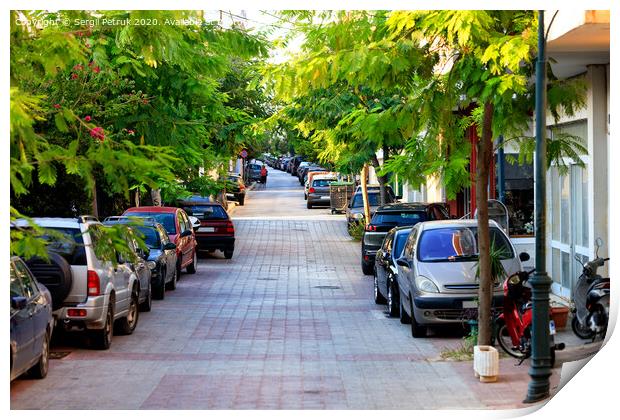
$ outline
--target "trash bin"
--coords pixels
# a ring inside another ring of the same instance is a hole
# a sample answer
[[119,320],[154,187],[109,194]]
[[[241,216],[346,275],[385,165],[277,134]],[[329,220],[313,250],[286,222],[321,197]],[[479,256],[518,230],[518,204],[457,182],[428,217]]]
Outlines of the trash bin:
[[348,200],[354,192],[355,187],[354,183],[350,182],[331,182],[330,185],[330,205],[332,214],[336,213],[340,213],[344,212],[348,204]]

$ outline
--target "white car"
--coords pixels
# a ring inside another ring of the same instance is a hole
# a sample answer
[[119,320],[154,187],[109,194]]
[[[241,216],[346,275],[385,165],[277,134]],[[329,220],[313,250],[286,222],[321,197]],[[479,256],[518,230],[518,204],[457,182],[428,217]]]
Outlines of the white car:
[[[418,223],[410,232],[401,257],[396,261],[398,268],[398,281],[400,296],[400,317],[402,323],[411,323],[412,337],[422,337],[426,335],[428,325],[460,324],[477,306],[479,284],[475,274],[478,257],[477,244],[477,220],[443,220]],[[495,221],[489,222],[491,244],[496,248],[502,248],[504,253],[501,263],[506,273],[513,273],[521,270],[521,261],[527,261],[530,256],[526,253],[517,256],[514,248],[509,239]],[[493,306],[498,308],[503,305],[503,294],[502,279],[498,279],[494,284],[493,297]]]
[[[120,334],[132,334],[137,325],[139,309],[140,283],[130,264],[120,259],[114,265],[112,260],[97,256],[94,249],[101,236],[102,224],[93,216],[81,216],[77,218],[33,218],[32,221],[39,226],[61,232],[68,239],[49,238],[50,262],[34,259],[27,262],[29,269],[38,281],[46,285],[52,295],[53,307],[53,314],[57,324],[67,331],[77,331],[89,334],[94,348],[107,349],[111,346],[114,325]],[[17,221],[17,226],[28,227],[27,221]],[[110,258],[121,258],[117,255]]]

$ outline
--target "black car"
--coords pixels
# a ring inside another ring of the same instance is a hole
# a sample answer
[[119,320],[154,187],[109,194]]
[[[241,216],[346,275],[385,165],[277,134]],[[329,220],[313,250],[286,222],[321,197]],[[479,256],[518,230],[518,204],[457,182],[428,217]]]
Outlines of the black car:
[[177,262],[176,245],[170,241],[168,233],[161,223],[155,222],[155,219],[146,217],[139,218],[124,216],[113,216],[105,219],[104,225],[110,225],[121,223],[132,224],[133,228],[138,231],[142,238],[148,248],[148,255],[145,255],[147,263],[151,271],[151,285],[153,298],[161,300],[165,298],[165,289],[172,290],[176,289],[177,277]]
[[228,174],[227,179],[227,195],[230,195],[234,197],[234,200],[238,202],[241,207],[242,205],[243,207],[246,193],[246,189],[245,185],[241,176],[236,174]]
[[302,187],[307,180],[307,174],[312,171],[323,171],[327,172],[327,169],[317,165],[309,165],[301,170],[298,177],[301,186],[302,184]]
[[393,203],[378,207],[372,218],[370,223],[365,226],[365,230],[362,238],[361,253],[361,264],[363,273],[367,275],[373,274],[375,256],[389,230],[398,226],[412,226],[420,222],[431,220],[442,220],[450,218],[449,214],[443,204],[435,203],[430,204],[424,203]]
[[387,303],[389,316],[394,317],[399,316],[399,300],[398,271],[396,261],[401,255],[409,234],[412,230],[412,226],[404,226],[391,229],[387,234],[380,249],[376,252],[374,276],[374,303],[381,304]]
[[224,208],[220,203],[207,200],[202,201],[198,199],[194,199],[181,202],[181,207],[190,215],[195,217],[200,221],[200,225],[195,228],[195,233],[198,244],[198,248],[209,252],[213,252],[217,249],[223,252],[226,259],[231,259],[234,253],[235,235],[234,225],[228,214]]

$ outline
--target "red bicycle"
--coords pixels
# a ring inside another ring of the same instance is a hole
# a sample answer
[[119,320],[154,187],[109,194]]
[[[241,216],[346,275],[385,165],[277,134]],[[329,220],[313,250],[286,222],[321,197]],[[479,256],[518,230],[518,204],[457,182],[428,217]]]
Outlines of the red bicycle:
[[[532,316],[531,289],[525,285],[534,270],[528,272],[520,271],[508,277],[504,283],[504,304],[503,311],[496,319],[496,338],[502,348],[506,353],[522,362],[531,356],[531,332]],[[550,331],[551,357],[551,367],[555,362],[555,351],[564,349],[564,343],[554,344],[555,326],[553,320],[550,320],[549,327]]]

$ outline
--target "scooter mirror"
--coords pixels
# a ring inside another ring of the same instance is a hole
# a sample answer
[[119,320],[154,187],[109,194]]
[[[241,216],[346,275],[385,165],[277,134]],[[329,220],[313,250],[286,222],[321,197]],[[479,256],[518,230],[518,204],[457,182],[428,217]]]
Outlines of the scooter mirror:
[[517,285],[520,281],[520,280],[519,276],[515,274],[510,277],[509,276],[508,282],[513,285]]
[[596,253],[595,251],[596,257],[597,258],[599,258],[598,255],[599,248],[604,244],[603,240],[599,237],[595,240],[596,249]]

